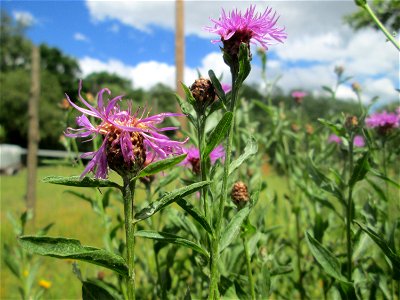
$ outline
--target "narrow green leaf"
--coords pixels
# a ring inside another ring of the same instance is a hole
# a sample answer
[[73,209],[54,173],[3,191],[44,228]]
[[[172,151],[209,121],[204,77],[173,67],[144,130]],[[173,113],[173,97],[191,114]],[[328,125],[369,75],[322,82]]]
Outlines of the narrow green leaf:
[[136,222],[143,220],[150,217],[160,210],[179,199],[199,190],[203,187],[212,183],[208,181],[203,181],[201,182],[195,183],[188,186],[177,189],[169,193],[157,200],[153,202],[148,206],[143,209],[135,215]]
[[331,95],[335,94],[334,93],[334,92],[330,87],[326,86],[322,86],[322,89],[326,91]]
[[49,256],[64,259],[74,259],[84,261],[113,270],[124,276],[128,276],[128,268],[124,259],[120,256],[102,249],[88,246],[82,246],[79,240],[64,238],[43,237],[31,236],[23,236],[18,239],[22,247],[22,248],[33,253],[45,256]]
[[88,281],[83,281],[82,284],[82,299],[85,300],[122,300],[123,298],[120,294],[107,285],[106,283],[99,280],[90,280]]
[[181,83],[181,85],[185,93],[187,100],[192,106],[195,105],[196,101],[191,92],[189,88],[185,84]]
[[370,171],[376,176],[391,184],[397,188],[400,189],[400,184],[397,182],[389,178],[382,173],[375,169],[371,168]]
[[357,161],[350,179],[349,182],[349,186],[353,188],[356,183],[357,182],[363,180],[370,169],[369,158],[369,152],[365,152],[363,156],[357,160]]
[[250,206],[247,206],[237,212],[222,233],[219,245],[220,251],[221,252],[234,240],[239,233],[243,222],[250,212]]
[[383,252],[390,260],[392,264],[393,270],[393,277],[396,281],[400,279],[400,255],[399,255],[390,247],[388,242],[379,234],[372,229],[372,228],[361,223],[356,221],[354,221],[355,223],[359,225],[362,230],[376,243]]
[[371,179],[367,179],[367,181],[379,196],[383,201],[388,202],[388,199],[384,190],[376,183],[372,180]]
[[209,253],[199,245],[196,243],[178,236],[176,235],[164,232],[160,232],[148,230],[140,230],[142,231],[137,231],[135,234],[136,237],[140,237],[147,238],[163,242],[177,244],[191,249],[209,258]]
[[329,128],[337,135],[341,137],[345,136],[346,132],[346,131],[343,126],[344,125],[339,124],[335,124],[331,122],[321,118],[319,118],[318,121],[322,124]]
[[2,254],[3,260],[5,264],[9,269],[16,277],[20,279],[21,273],[19,264],[16,258],[14,253],[11,251],[10,247],[6,244],[4,244],[3,252]]
[[314,238],[307,232],[306,232],[305,236],[311,252],[316,260],[321,266],[325,272],[334,278],[344,283],[351,284],[346,279],[341,273],[340,263],[334,255]]
[[236,169],[240,167],[240,165],[250,157],[256,154],[258,149],[258,144],[256,140],[253,136],[250,136],[249,140],[248,140],[245,148],[243,154],[239,156],[236,160],[232,161],[229,168],[229,175],[233,173]]
[[233,118],[233,113],[231,112],[226,112],[222,118],[212,132],[207,142],[207,144],[203,151],[202,156],[203,157],[208,157],[214,148],[221,143],[224,138],[228,132]]
[[58,176],[48,176],[42,179],[42,181],[46,183],[49,183],[61,185],[77,187],[96,187],[94,188],[103,187],[113,187],[121,189],[121,186],[114,182],[108,180],[91,178],[89,177],[85,177],[81,179],[80,178],[79,176],[72,176],[68,177]]
[[157,161],[152,163],[147,166],[142,170],[139,173],[136,177],[136,179],[152,175],[170,168],[176,165],[181,162],[185,159],[187,154],[182,154],[184,155],[175,156],[165,159]]
[[225,93],[222,87],[220,82],[216,76],[213,70],[209,70],[208,73],[208,74],[213,85],[216,93],[219,99],[220,99],[224,102],[222,103],[226,103],[226,98]]
[[182,208],[198,222],[206,231],[212,235],[213,235],[213,231],[207,220],[205,218],[193,205],[189,203],[184,199],[180,198],[175,202]]
[[196,126],[196,121],[192,114],[190,113],[190,109],[188,108],[188,104],[182,100],[182,99],[179,95],[175,94],[176,99],[178,103],[179,104],[182,111],[193,125]]

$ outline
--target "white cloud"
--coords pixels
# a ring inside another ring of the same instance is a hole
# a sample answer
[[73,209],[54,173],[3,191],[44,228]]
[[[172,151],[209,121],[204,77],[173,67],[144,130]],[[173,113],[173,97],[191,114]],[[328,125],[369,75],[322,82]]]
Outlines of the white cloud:
[[88,42],[90,40],[83,34],[78,32],[74,34],[73,38],[78,41]]
[[13,13],[12,13],[16,21],[17,21],[26,26],[30,26],[36,23],[37,23],[37,21],[33,15],[29,12],[25,11],[13,11]]
[[[398,69],[399,61],[398,54],[392,45],[385,42],[385,37],[380,32],[369,29],[355,32],[343,24],[342,17],[358,9],[353,1],[308,1],[294,0],[290,1],[255,1],[258,12],[270,5],[280,15],[279,26],[285,26],[289,37],[283,45],[271,47],[277,57],[269,58],[267,74],[269,79],[282,75],[278,85],[285,91],[301,88],[316,94],[324,93],[321,89],[321,85],[334,86],[336,78],[333,70],[336,65],[344,65],[346,75],[354,76],[347,85],[341,86],[337,92],[339,97],[355,98],[349,84],[355,81],[360,82],[365,93],[364,100],[372,98],[376,94],[381,94],[384,98],[397,99],[399,95],[394,90],[394,82],[398,81]],[[109,1],[86,1],[87,6],[93,21],[115,20],[148,33],[152,33],[152,25],[173,30],[175,25],[175,1],[130,1],[119,1],[117,5]],[[189,1],[184,1],[185,11],[185,34],[209,38],[213,37],[201,28],[212,25],[210,18],[218,18],[222,7],[228,11],[234,8],[245,10],[251,3],[244,1]],[[128,74],[136,86],[148,88],[157,81],[162,82],[174,88],[175,72],[174,66],[154,61],[147,61],[127,68],[121,75]],[[185,83],[190,84],[197,76],[197,69],[206,77],[208,69],[213,69],[218,76],[222,74],[225,82],[229,82],[229,70],[222,60],[220,52],[207,54],[200,62],[198,68],[185,68]],[[247,81],[249,83],[260,83],[260,68],[253,64],[253,69]],[[116,69],[115,61],[109,60],[105,65]],[[376,79],[378,74],[385,75],[386,79]],[[141,73],[140,77],[136,74],[137,70]]]

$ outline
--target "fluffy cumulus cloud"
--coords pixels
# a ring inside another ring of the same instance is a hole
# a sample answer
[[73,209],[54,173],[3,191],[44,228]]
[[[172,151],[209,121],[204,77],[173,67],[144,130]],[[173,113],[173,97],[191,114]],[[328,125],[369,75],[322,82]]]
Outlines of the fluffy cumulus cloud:
[[[339,65],[344,66],[346,74],[353,77],[349,83],[338,90],[338,97],[355,98],[350,86],[354,80],[362,84],[365,99],[370,99],[377,94],[386,99],[399,99],[396,90],[398,83],[398,55],[393,46],[386,42],[383,33],[368,29],[355,32],[343,24],[342,17],[357,10],[353,1],[294,1],[254,1],[259,11],[263,11],[269,5],[275,9],[280,16],[279,24],[286,27],[288,38],[284,45],[270,48],[275,54],[268,64],[268,73],[271,78],[283,75],[277,84],[285,91],[301,88],[316,94],[322,94],[321,85],[333,86],[335,82],[334,66]],[[123,23],[149,33],[157,26],[174,30],[174,1],[119,1],[117,6],[111,1],[89,1],[85,2],[94,22],[110,21]],[[86,58],[80,61],[83,70],[95,67],[115,72],[131,79],[136,87],[148,88],[160,81],[174,88],[175,66],[155,61],[142,62],[134,66],[125,66],[120,62],[111,59],[106,62]],[[218,18],[222,7],[228,11],[234,8],[245,10],[250,4],[244,1],[185,1],[185,34],[195,35],[209,39],[213,37],[202,29],[205,25],[211,25],[210,18]],[[190,83],[197,77],[197,68],[203,74],[207,74],[208,69],[212,68],[216,74],[223,74],[224,81],[229,82],[229,71],[218,52],[207,54],[196,69],[185,67],[185,83]],[[260,68],[254,65],[247,83],[260,84]]]
[[13,13],[12,13],[15,20],[26,26],[31,26],[37,22],[36,18],[29,12],[25,11],[13,11]]

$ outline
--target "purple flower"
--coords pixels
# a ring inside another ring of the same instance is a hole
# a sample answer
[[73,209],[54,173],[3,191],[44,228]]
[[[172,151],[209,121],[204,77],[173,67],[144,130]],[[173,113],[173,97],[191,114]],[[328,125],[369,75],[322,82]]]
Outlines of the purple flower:
[[[96,178],[106,178],[108,174],[108,167],[110,167],[118,172],[120,168],[128,170],[139,161],[142,167],[146,160],[146,152],[155,159],[163,159],[171,155],[179,154],[183,153],[182,145],[186,140],[182,142],[174,141],[159,132],[178,129],[175,127],[169,127],[157,128],[156,125],[160,123],[167,117],[178,116],[182,116],[182,114],[174,113],[161,113],[150,117],[145,108],[136,110],[136,112],[132,113],[132,102],[128,102],[128,110],[121,110],[117,103],[122,100],[122,96],[118,96],[108,101],[106,106],[103,99],[103,93],[111,94],[110,90],[106,88],[102,89],[98,95],[97,104],[96,108],[91,105],[81,96],[82,82],[79,83],[79,99],[87,108],[83,108],[73,103],[67,95],[67,99],[71,105],[83,114],[76,119],[79,129],[67,128],[65,135],[69,137],[90,137],[89,141],[99,135],[103,136],[103,141],[100,147],[97,151],[85,153],[81,157],[92,157],[81,176],[84,177],[89,171],[93,172]],[[89,121],[88,116],[99,120],[100,124],[93,124]]]
[[338,136],[334,134],[331,134],[328,138],[328,142],[332,143],[341,144],[342,142],[341,138]]
[[222,83],[221,85],[223,90],[225,93],[225,94],[231,91],[232,87],[230,84],[228,84]]
[[353,144],[355,145],[353,146],[359,147],[363,147],[365,146],[365,142],[363,137],[360,135],[356,135],[354,138]]
[[[184,149],[184,152],[187,153],[185,160],[181,163],[186,166],[191,166],[193,171],[196,175],[200,173],[200,154],[199,149],[193,146],[188,149]],[[225,150],[223,146],[219,144],[210,154],[210,159],[212,166],[219,159],[224,160],[225,154]]]
[[375,113],[366,118],[366,126],[372,128],[376,128],[380,134],[385,135],[390,131],[395,128],[399,127],[400,119],[400,114],[398,113],[388,113],[385,111],[381,113]]
[[291,95],[294,99],[297,104],[300,104],[305,96],[307,96],[307,93],[302,91],[293,91]]
[[263,13],[255,13],[255,6],[250,6],[244,14],[236,9],[227,14],[223,8],[221,15],[218,20],[212,19],[211,20],[215,25],[203,28],[211,33],[215,33],[220,36],[220,40],[212,40],[213,43],[222,42],[224,46],[224,51],[236,60],[239,50],[240,44],[244,43],[248,45],[251,43],[258,44],[265,49],[275,41],[283,43],[287,36],[284,28],[278,28],[276,24],[279,18],[271,8],[267,8]]

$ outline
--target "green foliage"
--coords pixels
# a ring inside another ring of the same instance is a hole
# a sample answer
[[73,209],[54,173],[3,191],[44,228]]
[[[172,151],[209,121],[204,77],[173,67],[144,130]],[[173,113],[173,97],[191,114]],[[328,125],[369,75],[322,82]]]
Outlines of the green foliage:
[[78,240],[65,238],[42,237],[34,236],[22,236],[18,239],[21,245],[25,250],[36,254],[58,258],[67,259],[73,259],[80,260],[104,267],[112,270],[124,276],[128,276],[128,269],[124,259],[120,256],[102,249],[88,246],[82,246]]
[[[400,2],[396,0],[391,1],[372,0],[368,1],[368,5],[369,4],[379,20],[393,32],[395,33],[399,31],[400,27]],[[363,29],[361,28],[371,27],[379,30],[376,24],[372,21],[370,17],[366,11],[360,8],[357,12],[344,16],[344,21],[356,30]]]

